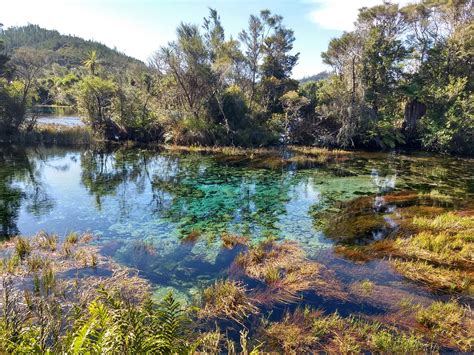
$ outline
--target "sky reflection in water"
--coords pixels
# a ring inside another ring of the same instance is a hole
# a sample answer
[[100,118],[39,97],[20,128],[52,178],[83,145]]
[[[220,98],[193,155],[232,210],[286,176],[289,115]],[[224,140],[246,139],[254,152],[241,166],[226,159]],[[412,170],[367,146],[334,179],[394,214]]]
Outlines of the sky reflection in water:
[[[319,228],[311,211],[329,207],[336,201],[343,201],[362,196],[374,195],[374,210],[385,192],[412,190],[428,193],[435,190],[461,201],[471,200],[474,193],[474,168],[471,160],[423,156],[418,157],[389,154],[357,154],[347,161],[310,167],[294,164],[265,168],[260,160],[257,169],[251,161],[240,161],[208,155],[190,154],[175,154],[136,149],[118,150],[114,152],[49,148],[36,148],[2,147],[0,151],[0,233],[31,235],[42,229],[63,236],[72,231],[90,231],[100,237],[97,241],[104,253],[127,265],[136,267],[155,284],[163,287],[159,292],[171,288],[188,295],[212,280],[226,275],[226,270],[239,250],[222,250],[219,237],[223,231],[248,236],[254,241],[271,235],[283,239],[297,240],[311,256],[329,265],[337,261],[326,251],[333,243]],[[200,235],[195,242],[184,242],[192,233]],[[393,275],[386,274],[385,282],[392,282]]]

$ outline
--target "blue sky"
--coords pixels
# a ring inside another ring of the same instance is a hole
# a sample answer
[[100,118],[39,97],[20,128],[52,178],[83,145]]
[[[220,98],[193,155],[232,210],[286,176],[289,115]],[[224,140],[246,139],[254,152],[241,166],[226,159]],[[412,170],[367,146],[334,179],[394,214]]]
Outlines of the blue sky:
[[[241,0],[81,0],[7,0],[2,6],[0,20],[6,27],[31,23],[50,29],[56,29],[62,33],[75,35],[88,39],[94,39],[136,58],[146,61],[152,53],[161,46],[174,39],[176,26],[182,21],[201,24],[203,17],[207,15],[209,7],[215,8],[219,13],[227,35],[236,37],[242,28],[246,27],[249,14],[256,14],[262,9],[268,9],[283,16],[285,25],[294,30],[296,39],[295,44],[295,51],[300,53],[300,60],[293,73],[294,78],[315,74],[325,69],[320,57],[321,52],[325,50],[331,38],[339,36],[345,30],[350,30],[357,15],[357,9],[364,6],[373,6],[383,0],[263,0],[259,1]],[[400,0],[397,2],[406,3],[408,0]]]

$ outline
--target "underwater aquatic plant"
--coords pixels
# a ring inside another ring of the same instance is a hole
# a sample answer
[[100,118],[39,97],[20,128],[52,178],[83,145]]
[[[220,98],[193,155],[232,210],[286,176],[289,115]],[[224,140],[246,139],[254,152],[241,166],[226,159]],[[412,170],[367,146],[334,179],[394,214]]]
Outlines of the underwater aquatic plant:
[[221,239],[223,247],[227,249],[232,249],[236,247],[238,245],[247,245],[249,240],[249,238],[248,237],[231,234],[227,233],[223,233],[221,236]]

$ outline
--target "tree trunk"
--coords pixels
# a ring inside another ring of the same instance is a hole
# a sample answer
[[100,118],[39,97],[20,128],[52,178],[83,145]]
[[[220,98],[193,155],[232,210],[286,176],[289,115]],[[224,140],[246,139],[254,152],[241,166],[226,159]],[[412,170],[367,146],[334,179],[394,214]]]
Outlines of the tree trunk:
[[417,122],[420,118],[424,116],[426,112],[426,105],[416,98],[407,102],[405,106],[403,127],[403,131],[407,139],[407,143],[415,138],[416,138]]

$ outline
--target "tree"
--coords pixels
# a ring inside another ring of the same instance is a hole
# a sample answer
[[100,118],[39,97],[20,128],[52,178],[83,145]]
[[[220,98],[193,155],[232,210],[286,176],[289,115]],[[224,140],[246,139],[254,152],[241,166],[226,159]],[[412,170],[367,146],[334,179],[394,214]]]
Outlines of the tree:
[[354,140],[362,120],[362,116],[365,111],[364,94],[364,89],[361,79],[363,47],[363,38],[356,32],[345,33],[339,38],[331,40],[327,51],[322,54],[323,61],[334,68],[335,72],[335,76],[325,80],[320,93],[320,101],[318,109],[324,118],[337,124],[339,127],[336,131],[336,144],[344,146],[354,146]]
[[299,93],[295,91],[289,91],[283,95],[280,99],[282,105],[284,109],[284,115],[278,115],[284,117],[280,124],[282,129],[282,140],[285,145],[291,142],[296,138],[293,134],[296,125],[301,122],[303,118],[301,114],[301,109],[310,103],[309,99],[303,96],[299,95]]
[[177,28],[177,40],[162,48],[157,55],[159,58],[155,61],[161,65],[160,69],[166,74],[170,75],[176,82],[175,103],[175,107],[184,107],[195,119],[199,118],[205,104],[212,93],[212,83],[214,80],[209,59],[209,53],[197,26],[183,23]]
[[272,15],[269,10],[262,10],[258,16],[252,14],[249,19],[248,29],[242,31],[239,35],[240,41],[244,44],[245,48],[246,61],[248,66],[248,71],[250,84],[249,93],[250,109],[254,100],[257,80],[261,75],[260,67],[262,59],[264,55],[264,50],[265,42],[273,30],[280,28],[283,17],[276,15]]
[[112,104],[116,89],[115,83],[110,80],[100,78],[96,76],[86,76],[78,85],[77,91],[78,109],[80,114],[84,122],[90,126],[95,133],[113,139],[111,130],[113,126],[112,115]]
[[90,72],[92,76],[96,75],[97,70],[99,63],[96,50],[91,50],[88,54],[86,58],[83,62],[83,64]]

